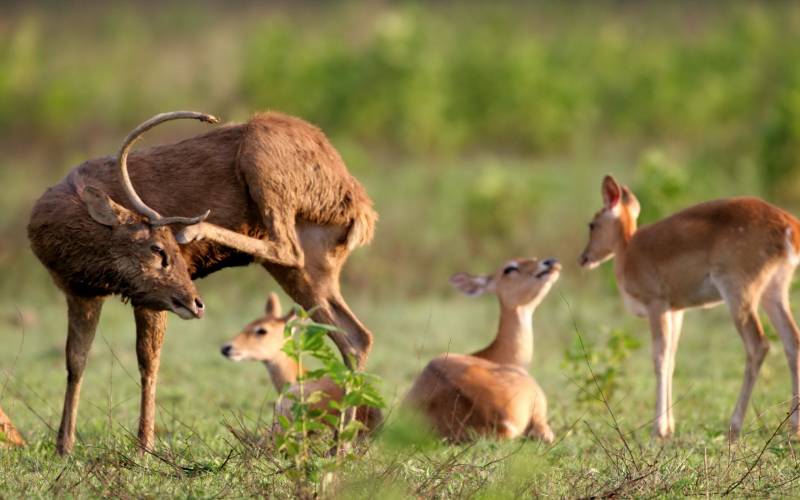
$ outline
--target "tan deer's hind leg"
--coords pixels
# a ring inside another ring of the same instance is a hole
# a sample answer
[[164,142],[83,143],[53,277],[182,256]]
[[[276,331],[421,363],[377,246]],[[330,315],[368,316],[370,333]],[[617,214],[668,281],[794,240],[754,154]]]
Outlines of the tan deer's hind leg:
[[91,344],[94,338],[104,299],[99,297],[86,298],[67,294],[68,316],[68,334],[66,346],[67,385],[61,422],[58,433],[56,449],[59,454],[63,455],[71,452],[74,445],[77,414],[82,378]]
[[653,433],[656,437],[665,438],[670,436],[669,419],[669,407],[672,403],[668,400],[669,394],[670,356],[670,341],[672,325],[671,312],[660,308],[651,310],[649,314],[652,342],[652,354],[656,380],[656,406]]
[[793,413],[791,417],[791,429],[794,436],[800,434],[800,413],[797,409],[800,404],[800,332],[792,315],[789,305],[789,289],[795,265],[787,264],[778,269],[770,281],[765,291],[761,302],[771,322],[777,331],[782,341],[790,372],[792,391],[792,397],[790,409]]
[[163,344],[167,319],[167,313],[163,311],[157,311],[136,307],[134,311],[137,337],[136,342],[136,350],[141,379],[141,403],[138,435],[141,452],[152,449],[154,443],[155,403],[157,378],[160,362],[160,352]]
[[731,439],[736,439],[741,431],[745,415],[752,391],[762,364],[770,348],[756,311],[756,307],[760,300],[762,290],[758,289],[751,283],[750,288],[742,287],[742,283],[747,283],[746,279],[717,284],[721,294],[729,308],[732,319],[744,343],[746,354],[746,364],[741,391],[731,418],[729,435]]
[[674,433],[675,429],[675,422],[673,412],[673,379],[675,367],[677,349],[682,330],[683,318],[684,310],[679,310],[671,312],[671,330],[669,340],[669,364],[667,380],[668,427],[670,435]]

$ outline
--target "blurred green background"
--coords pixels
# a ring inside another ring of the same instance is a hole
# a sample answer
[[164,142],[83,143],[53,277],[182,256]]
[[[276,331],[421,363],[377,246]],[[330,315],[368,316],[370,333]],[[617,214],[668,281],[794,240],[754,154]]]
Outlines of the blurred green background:
[[[760,195],[800,215],[800,4],[793,2],[434,2],[285,2],[258,6],[244,1],[66,5],[56,2],[0,6],[0,380],[2,403],[32,440],[51,443],[59,417],[64,378],[65,309],[62,298],[28,248],[25,227],[31,205],[42,192],[84,159],[113,153],[129,129],[157,112],[190,108],[240,122],[257,110],[273,109],[296,114],[322,127],[374,200],[381,217],[374,243],[353,253],[344,276],[345,297],[377,337],[370,368],[386,379],[386,395],[401,395],[426,360],[445,349],[464,352],[489,342],[498,313],[492,300],[459,297],[446,283],[454,271],[490,272],[506,258],[522,255],[557,256],[565,265],[564,276],[537,314],[537,350],[533,371],[550,397],[556,434],[570,426],[577,390],[562,365],[563,354],[574,342],[573,323],[601,345],[613,327],[633,331],[647,346],[646,324],[624,313],[608,266],[591,274],[578,271],[576,261],[587,236],[586,223],[600,204],[599,184],[604,173],[613,173],[641,198],[643,223],[707,198],[745,194]],[[203,322],[172,321],[161,370],[159,425],[180,435],[182,423],[171,418],[179,414],[211,436],[220,433],[219,421],[234,411],[256,415],[272,397],[262,366],[232,366],[216,353],[220,343],[261,312],[265,295],[276,286],[259,267],[223,271],[198,283],[210,310]],[[741,346],[724,310],[688,317],[675,392],[687,391],[677,412],[701,428],[723,432],[738,389],[743,364]],[[138,409],[132,320],[129,309],[112,300],[108,303],[90,364],[82,408],[90,443],[115,425],[133,428]],[[650,417],[653,377],[644,348],[624,368],[635,376],[623,382],[628,423],[643,424]],[[753,402],[779,416],[790,389],[780,346],[774,347]],[[148,134],[146,144],[167,142],[206,130],[197,124],[171,124]]]
[[[9,277],[32,271],[23,231],[30,205],[37,195],[83,159],[111,153],[131,127],[158,111],[189,108],[214,113],[229,121],[245,120],[256,110],[275,109],[301,116],[323,127],[372,195],[382,216],[375,245],[358,253],[346,276],[349,284],[359,291],[413,294],[443,287],[445,275],[462,266],[487,267],[510,255],[551,252],[572,263],[585,236],[582,226],[597,203],[600,174],[615,172],[641,196],[645,222],[698,199],[747,193],[762,195],[793,209],[800,197],[800,5],[780,2],[576,2],[567,6],[544,2],[478,4],[361,2],[254,5],[235,3],[180,3],[63,8],[58,4],[5,6],[0,25],[0,183],[5,187],[0,206],[0,273],[16,294],[21,283]],[[151,144],[176,139],[202,129],[174,125],[148,136]]]

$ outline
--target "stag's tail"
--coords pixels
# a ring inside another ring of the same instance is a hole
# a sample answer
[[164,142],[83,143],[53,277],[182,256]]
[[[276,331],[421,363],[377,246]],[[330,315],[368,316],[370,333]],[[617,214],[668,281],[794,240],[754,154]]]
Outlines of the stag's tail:
[[360,206],[354,215],[351,223],[347,238],[347,245],[349,250],[353,250],[357,247],[367,245],[373,238],[375,225],[377,221],[378,217],[377,213],[370,204],[365,204]]

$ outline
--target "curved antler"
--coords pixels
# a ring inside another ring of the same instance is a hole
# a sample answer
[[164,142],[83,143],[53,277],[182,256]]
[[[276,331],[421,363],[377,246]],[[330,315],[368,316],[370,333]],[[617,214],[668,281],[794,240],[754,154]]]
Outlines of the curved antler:
[[194,217],[164,217],[143,202],[136,192],[129,175],[127,167],[127,160],[128,154],[133,145],[140,139],[143,133],[163,122],[178,119],[195,119],[212,124],[220,122],[215,116],[193,111],[175,111],[156,115],[141,124],[128,134],[119,151],[117,158],[122,178],[122,185],[134,209],[148,218],[152,226],[160,226],[170,224],[181,224],[190,225],[198,223],[206,219],[210,213],[210,209],[201,215]]

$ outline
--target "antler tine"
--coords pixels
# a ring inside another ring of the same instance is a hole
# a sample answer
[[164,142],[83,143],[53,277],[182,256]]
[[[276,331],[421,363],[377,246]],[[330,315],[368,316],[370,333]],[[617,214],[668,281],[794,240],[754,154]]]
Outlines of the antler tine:
[[163,217],[156,211],[143,202],[137,193],[130,178],[127,167],[127,158],[130,150],[146,131],[166,121],[178,119],[195,119],[212,124],[220,122],[215,116],[193,111],[175,111],[156,115],[141,124],[128,134],[119,151],[117,158],[122,178],[122,185],[134,209],[149,219],[152,225],[157,226],[172,224],[184,224],[188,225],[195,224],[204,220],[209,216],[210,210],[199,216],[193,217]]

